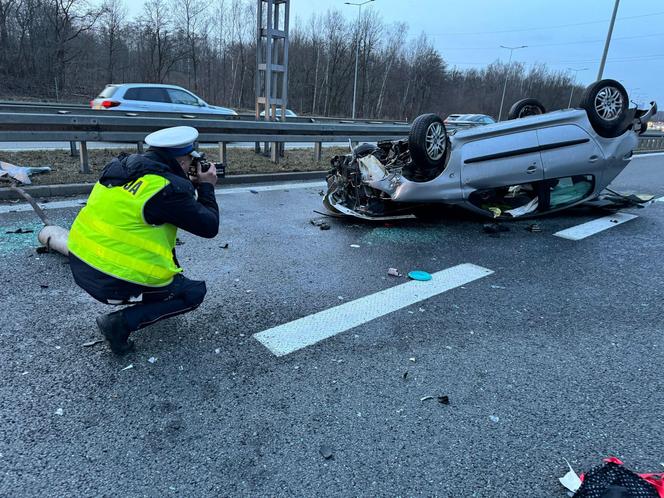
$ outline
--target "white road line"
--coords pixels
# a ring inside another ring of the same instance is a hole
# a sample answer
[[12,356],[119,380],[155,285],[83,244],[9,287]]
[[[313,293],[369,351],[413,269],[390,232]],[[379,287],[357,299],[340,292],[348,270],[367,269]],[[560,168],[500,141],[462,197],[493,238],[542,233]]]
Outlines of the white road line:
[[635,215],[627,213],[619,212],[614,215],[604,217],[585,223],[557,232],[553,235],[570,240],[580,240],[623,223],[639,217]]
[[467,263],[434,273],[432,280],[425,282],[411,281],[343,304],[255,334],[253,336],[277,356],[283,356],[405,307],[492,274],[492,270]]
[[226,187],[216,190],[216,196],[230,194],[244,193],[253,191],[260,192],[280,190],[286,190],[308,188],[322,188],[326,186],[326,183],[322,181],[313,181],[309,182],[303,182],[269,185],[261,185],[241,187]]
[[[259,192],[282,190],[291,190],[307,188],[324,188],[326,183],[319,181],[313,181],[311,182],[305,182],[278,184],[261,185],[242,187],[223,187],[219,188],[215,191],[216,196],[231,194],[245,193],[253,190]],[[79,198],[45,203],[40,203],[41,207],[48,210],[76,207],[82,206],[87,201],[87,196]],[[0,205],[0,214],[11,212],[23,212],[32,210],[31,206],[26,203],[16,204]]]

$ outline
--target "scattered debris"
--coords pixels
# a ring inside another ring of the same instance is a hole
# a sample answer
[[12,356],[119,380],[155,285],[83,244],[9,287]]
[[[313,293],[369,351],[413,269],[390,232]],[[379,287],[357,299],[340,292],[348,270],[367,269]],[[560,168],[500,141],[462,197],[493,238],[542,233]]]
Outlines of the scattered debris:
[[409,372],[407,370],[403,373],[402,378],[405,380],[407,380],[407,378],[409,374]]
[[414,362],[416,361],[416,358],[415,357],[411,357],[410,356],[409,361]]
[[47,173],[51,171],[51,167],[47,166],[35,167],[24,167],[1,161],[0,162],[0,176],[7,176],[23,184],[31,184],[30,175],[42,173]]
[[250,189],[250,192],[253,194],[257,194],[260,192],[256,191],[258,190]]
[[184,245],[184,242],[178,238],[176,238],[176,246],[179,246]]
[[538,233],[542,231],[542,230],[539,224],[535,223],[531,224],[525,229],[528,230],[530,232],[534,233]]
[[220,348],[217,348],[213,351],[215,351],[215,354],[220,354],[221,350]]
[[421,398],[420,399],[421,402],[434,399],[434,397],[432,396],[425,396]]
[[[615,457],[604,458],[602,465],[594,467],[588,472],[580,476],[577,482],[572,475],[569,482],[573,488],[575,484],[580,484],[574,495],[580,498],[590,498],[595,496],[616,497],[650,497],[654,498],[664,496],[664,473],[636,473],[626,468],[621,460]],[[559,480],[566,488],[572,490],[563,481],[570,473]]]
[[227,249],[229,247],[229,243],[228,242],[220,246],[219,247],[223,249]]
[[96,339],[82,344],[83,347],[91,347],[104,342],[104,340],[102,339]]
[[485,233],[492,234],[498,234],[502,232],[507,232],[511,229],[508,229],[510,228],[497,223],[487,223],[483,225],[483,230]]
[[40,284],[40,288],[45,289],[49,288],[49,285],[45,284]]
[[574,493],[581,487],[582,481],[573,469],[567,460],[565,460],[570,470],[561,478],[559,478],[560,483],[567,489]]
[[129,365],[121,369],[121,371],[125,371],[133,368],[133,364],[129,364]]
[[414,270],[408,273],[408,277],[413,280],[424,281],[428,281],[432,279],[432,275],[430,273],[420,270]]
[[311,219],[310,222],[313,225],[320,228],[322,230],[328,230],[331,228],[329,224],[326,221],[322,220]]
[[150,357],[148,360],[149,363],[154,364],[157,360],[157,358],[155,357]]
[[494,289],[508,289],[504,286],[496,285],[491,285],[491,288]]
[[445,405],[449,405],[449,397],[446,395],[442,395],[437,397],[438,402]]
[[325,194],[326,193],[322,190],[321,189],[318,193],[320,196],[324,196]]
[[355,248],[360,248],[360,245],[356,244],[351,244],[350,247]]
[[419,307],[418,310],[420,312],[425,312],[425,309],[421,307]]
[[494,415],[490,415],[489,418],[492,422],[497,423],[500,421],[499,417]]
[[389,268],[387,272],[388,274],[388,275],[396,277],[401,277],[404,275],[402,274],[401,274],[397,268]]
[[319,449],[319,453],[327,460],[327,459],[331,459],[334,455],[333,450],[329,445],[323,444],[322,444]]
[[34,230],[30,229],[27,229],[19,228],[15,230],[6,231],[5,233],[8,234],[21,234],[34,233]]
[[64,412],[62,408],[58,408],[55,412],[55,415],[62,416]]

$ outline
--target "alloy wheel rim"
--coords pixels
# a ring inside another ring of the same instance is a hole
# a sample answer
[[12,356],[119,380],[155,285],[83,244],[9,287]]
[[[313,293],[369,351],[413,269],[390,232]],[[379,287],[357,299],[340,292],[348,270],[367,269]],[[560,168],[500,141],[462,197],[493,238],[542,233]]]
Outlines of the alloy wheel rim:
[[441,159],[445,151],[445,132],[442,123],[431,123],[427,129],[426,136],[426,146],[427,154],[431,160],[436,160]]
[[619,117],[624,106],[623,96],[617,88],[610,86],[608,86],[601,89],[597,94],[594,100],[594,106],[597,113],[601,118],[607,121],[614,121]]

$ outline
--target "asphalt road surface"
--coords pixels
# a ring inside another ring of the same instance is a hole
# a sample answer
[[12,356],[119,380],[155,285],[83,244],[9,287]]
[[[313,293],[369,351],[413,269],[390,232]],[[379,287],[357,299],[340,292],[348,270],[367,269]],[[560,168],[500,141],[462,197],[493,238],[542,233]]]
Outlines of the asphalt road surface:
[[[220,191],[221,232],[214,241],[182,234],[178,255],[189,277],[207,280],[208,296],[198,311],[157,324],[135,334],[137,351],[122,359],[112,356],[105,345],[82,346],[98,337],[93,316],[113,309],[95,302],[74,284],[65,259],[56,254],[35,254],[34,234],[4,234],[12,229],[38,229],[37,216],[15,204],[0,206],[2,284],[0,291],[0,496],[357,496],[544,497],[567,496],[557,480],[567,472],[566,458],[578,473],[601,463],[602,456],[617,455],[634,471],[662,472],[663,375],[664,201],[625,211],[639,216],[576,242],[553,234],[605,216],[602,212],[579,209],[538,220],[543,232],[526,231],[532,221],[514,221],[498,239],[482,232],[482,221],[460,215],[436,221],[369,224],[345,219],[327,219],[332,229],[323,231],[309,222],[321,208],[320,183]],[[664,196],[664,156],[638,157],[614,184],[614,188]],[[79,202],[52,203],[48,213],[59,224],[71,224]],[[438,273],[431,282],[412,282],[386,274],[389,267]],[[330,337],[307,345],[322,329]]]

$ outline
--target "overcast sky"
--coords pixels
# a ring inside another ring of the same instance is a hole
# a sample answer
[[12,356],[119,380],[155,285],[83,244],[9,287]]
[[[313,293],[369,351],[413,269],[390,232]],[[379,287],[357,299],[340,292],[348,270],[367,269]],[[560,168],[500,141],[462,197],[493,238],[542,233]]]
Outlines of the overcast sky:
[[[514,51],[513,59],[528,64],[544,63],[555,70],[588,69],[576,72],[578,81],[585,85],[596,79],[613,6],[614,0],[376,0],[362,7],[381,18],[385,23],[404,22],[408,24],[410,38],[426,33],[449,65],[461,68],[480,67],[499,59],[506,62],[510,52],[499,45],[514,46],[527,45],[527,48]],[[605,70],[604,77],[617,79],[625,85],[632,99],[639,101],[657,100],[664,108],[664,0],[621,0]],[[291,0],[291,20],[307,21],[313,13],[322,13],[329,9],[337,9],[346,14],[349,20],[357,19],[358,7],[345,5],[343,0]],[[141,11],[142,0],[130,2],[130,14],[135,15]]]

